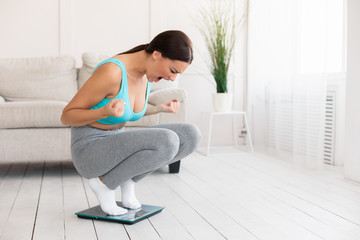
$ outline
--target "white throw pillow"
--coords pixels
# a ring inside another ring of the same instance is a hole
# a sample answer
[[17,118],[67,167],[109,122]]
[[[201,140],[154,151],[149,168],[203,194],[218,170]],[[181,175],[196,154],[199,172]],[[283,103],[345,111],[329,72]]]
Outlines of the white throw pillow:
[[81,68],[79,72],[78,83],[78,88],[80,89],[83,84],[88,80],[92,73],[94,68],[102,61],[110,57],[105,55],[92,53],[91,52],[87,52],[82,55],[82,59],[83,63]]
[[58,57],[48,57],[26,58],[0,59],[0,95],[9,101],[28,100],[57,100],[70,101],[76,92],[77,90],[77,76],[75,66],[75,59],[70,56],[60,56]]

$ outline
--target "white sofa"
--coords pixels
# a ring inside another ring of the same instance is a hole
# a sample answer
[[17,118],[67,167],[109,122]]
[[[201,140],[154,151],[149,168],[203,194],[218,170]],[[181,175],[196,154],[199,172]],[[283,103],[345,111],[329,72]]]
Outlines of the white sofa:
[[[74,57],[69,56],[47,57],[20,59],[0,59],[0,161],[4,162],[15,161],[48,161],[71,160],[70,145],[70,128],[60,123],[60,117],[63,109],[90,75],[94,67],[101,61],[109,57],[90,53],[84,53],[82,57],[83,62],[81,69],[76,69]],[[182,103],[179,112],[175,114],[163,113],[144,117],[138,121],[127,123],[126,129],[143,127],[157,124],[173,122],[183,122],[185,118],[185,107],[186,91],[177,87],[177,82],[162,81],[152,84],[152,89],[147,104],[154,105],[176,98]],[[170,172],[178,172],[180,162],[170,165]]]

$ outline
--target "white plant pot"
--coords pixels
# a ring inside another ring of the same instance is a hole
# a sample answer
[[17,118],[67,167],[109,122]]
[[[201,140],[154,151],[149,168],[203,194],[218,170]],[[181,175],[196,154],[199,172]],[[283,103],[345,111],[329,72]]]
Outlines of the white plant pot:
[[213,96],[213,106],[215,111],[218,112],[228,112],[232,111],[233,98],[233,94],[231,93],[215,93],[211,96]]

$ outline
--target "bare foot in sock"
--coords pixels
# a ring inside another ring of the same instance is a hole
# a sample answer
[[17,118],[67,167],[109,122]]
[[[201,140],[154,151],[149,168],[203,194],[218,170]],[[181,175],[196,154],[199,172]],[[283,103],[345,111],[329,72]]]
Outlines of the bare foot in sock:
[[131,209],[136,209],[141,207],[141,204],[137,199],[135,195],[135,183],[131,178],[121,185],[122,197],[122,203],[124,207]]
[[91,188],[95,194],[100,204],[101,209],[106,213],[110,215],[121,215],[127,213],[127,210],[117,205],[115,199],[115,195],[114,190],[109,189],[106,185],[101,182],[99,178],[93,178],[89,179],[89,184]]

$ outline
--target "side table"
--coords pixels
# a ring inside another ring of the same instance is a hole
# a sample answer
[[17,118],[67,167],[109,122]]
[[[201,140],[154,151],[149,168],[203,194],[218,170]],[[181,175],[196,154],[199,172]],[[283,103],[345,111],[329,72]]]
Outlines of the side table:
[[234,145],[236,145],[236,141],[238,130],[237,132],[236,125],[235,116],[238,115],[243,116],[244,124],[244,128],[246,131],[247,144],[249,145],[249,152],[253,153],[253,147],[252,140],[248,123],[246,112],[240,111],[233,111],[229,112],[202,112],[209,116],[209,124],[208,143],[206,153],[206,155],[209,155],[210,153],[211,138],[213,125],[212,123],[214,117],[222,115],[232,115],[233,117],[233,135]]

